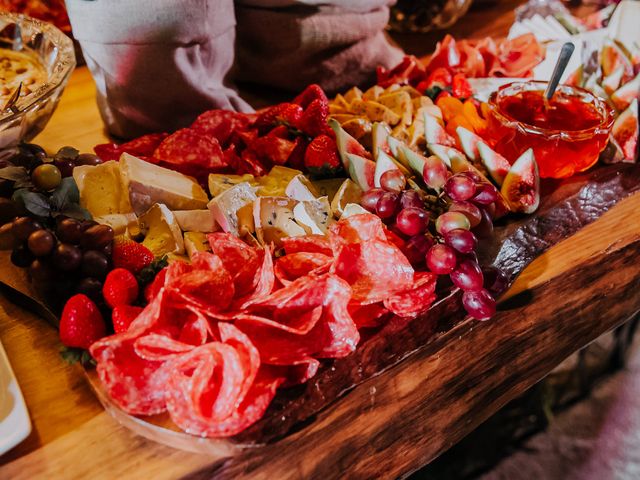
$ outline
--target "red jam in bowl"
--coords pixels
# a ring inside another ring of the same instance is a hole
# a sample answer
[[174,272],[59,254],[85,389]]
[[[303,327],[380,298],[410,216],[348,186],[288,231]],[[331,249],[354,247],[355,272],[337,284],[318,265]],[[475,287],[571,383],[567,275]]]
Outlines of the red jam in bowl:
[[530,82],[513,82],[502,87],[489,98],[490,109],[488,133],[496,151],[512,161],[529,148],[533,149],[539,168],[541,177],[563,178],[587,169],[597,161],[600,153],[606,147],[613,122],[613,111],[605,102],[585,89],[560,85],[551,100],[547,101],[544,96],[545,82],[528,81]]

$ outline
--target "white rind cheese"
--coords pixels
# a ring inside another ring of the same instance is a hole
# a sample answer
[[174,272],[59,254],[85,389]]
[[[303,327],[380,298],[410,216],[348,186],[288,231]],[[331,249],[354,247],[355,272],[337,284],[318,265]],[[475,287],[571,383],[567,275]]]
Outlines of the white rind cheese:
[[160,204],[155,204],[149,210],[139,217],[139,226],[145,237],[142,243],[157,257],[169,254],[176,254],[180,255],[184,253],[184,244],[182,232],[173,214],[166,205]]
[[108,215],[127,214],[133,212],[126,185],[122,182],[120,166],[117,161],[109,161],[95,166],[86,165],[74,167],[73,172],[73,177],[78,187],[80,198],[80,205],[91,213],[93,217],[100,217]]
[[256,189],[246,182],[242,182],[232,187],[218,195],[208,203],[208,208],[216,221],[223,231],[239,236],[239,229],[238,210],[257,199]]
[[178,172],[152,164],[128,154],[123,153],[120,159],[120,170],[123,183],[128,187],[129,199],[135,213],[140,215],[150,209],[154,204],[159,203],[166,205],[170,210],[187,210],[202,209],[206,207],[208,200],[207,194],[197,182],[191,178]]
[[173,213],[182,231],[200,232],[207,233],[219,230],[219,227],[210,210],[206,209],[202,210],[178,210],[173,212]]

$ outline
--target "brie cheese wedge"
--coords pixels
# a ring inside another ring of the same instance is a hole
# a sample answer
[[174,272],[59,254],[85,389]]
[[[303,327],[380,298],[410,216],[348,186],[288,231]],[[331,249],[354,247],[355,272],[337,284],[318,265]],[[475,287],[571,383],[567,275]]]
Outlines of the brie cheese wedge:
[[145,237],[142,243],[145,246],[157,257],[169,254],[176,254],[180,255],[184,253],[184,244],[182,232],[174,215],[165,204],[155,204],[149,210],[139,217],[139,226]]
[[282,238],[307,235],[307,231],[296,222],[293,210],[298,202],[286,197],[258,197],[253,206],[253,215],[257,239],[261,244],[266,245],[273,243],[279,246]]
[[223,231],[239,237],[239,225],[238,210],[256,200],[255,188],[246,182],[242,182],[223,192],[217,196],[208,203],[208,207],[213,217]]
[[80,198],[80,205],[91,213],[93,217],[100,217],[108,215],[127,214],[133,212],[126,185],[122,182],[120,166],[117,161],[108,161],[96,166],[86,165],[78,166],[73,169],[73,177],[78,187]]
[[208,200],[207,194],[195,180],[178,172],[144,161],[124,152],[120,159],[120,170],[123,182],[128,188],[130,202],[135,213],[139,215],[150,209],[154,204],[159,203],[166,205],[170,210],[185,210],[202,209],[206,207]]

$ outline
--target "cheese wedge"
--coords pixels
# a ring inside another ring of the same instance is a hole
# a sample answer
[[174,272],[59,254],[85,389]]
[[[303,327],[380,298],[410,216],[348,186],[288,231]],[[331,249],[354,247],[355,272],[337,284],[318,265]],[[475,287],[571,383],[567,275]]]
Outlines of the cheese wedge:
[[166,205],[160,204],[155,204],[149,210],[139,217],[139,225],[145,237],[142,243],[145,246],[157,257],[169,254],[183,255],[184,251],[184,244],[182,232],[173,214]]
[[91,213],[93,217],[99,217],[118,214],[128,214],[133,211],[126,186],[122,182],[119,162],[109,161],[96,166],[85,165],[74,167],[73,172],[73,177],[78,187],[80,198],[80,205]]
[[219,227],[210,210],[206,209],[200,210],[178,210],[173,212],[178,224],[182,231],[201,232],[207,233],[219,230]]
[[178,172],[152,164],[128,154],[123,153],[120,159],[120,170],[123,182],[128,188],[130,202],[134,212],[139,215],[150,209],[154,204],[159,203],[166,205],[170,210],[183,210],[202,209],[206,207],[208,200],[207,194],[195,180]]
[[114,235],[120,235],[124,234],[127,230],[129,226],[133,225],[137,225],[137,216],[133,213],[121,213],[117,214],[111,214],[100,216],[94,216],[94,220],[99,223],[107,225],[111,227],[114,231]]
[[190,260],[192,259],[194,254],[198,252],[212,251],[206,237],[205,233],[199,232],[184,232],[184,242],[185,250]]
[[353,203],[349,203],[344,207],[341,218],[347,218],[354,215],[361,214],[368,214],[371,212],[369,212],[361,206],[358,204]]
[[223,231],[239,236],[239,227],[238,210],[256,200],[256,189],[246,182],[242,182],[223,192],[209,202],[208,208],[216,221]]
[[266,245],[273,243],[277,246],[280,246],[282,238],[289,237],[302,236],[307,234],[304,228],[296,223],[293,210],[298,202],[286,197],[258,197],[253,206],[253,214],[256,232],[256,237],[261,244]]
[[332,217],[329,202],[327,197],[320,197],[322,198],[312,200],[299,202],[293,209],[294,217],[295,221],[306,230],[308,234],[326,234]]
[[254,186],[258,184],[254,176],[250,174],[237,175],[233,174],[209,174],[208,179],[208,185],[211,196],[214,197],[240,183],[246,182]]
[[314,200],[318,197],[318,193],[313,185],[305,176],[300,174],[295,176],[288,184],[285,190],[286,196],[295,200],[302,201],[310,201]]

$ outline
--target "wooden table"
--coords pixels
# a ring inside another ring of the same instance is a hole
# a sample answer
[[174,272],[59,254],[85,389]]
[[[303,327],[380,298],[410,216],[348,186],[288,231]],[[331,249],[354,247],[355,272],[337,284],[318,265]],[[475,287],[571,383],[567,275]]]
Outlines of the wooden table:
[[[349,420],[348,450],[343,449],[328,461],[312,437],[292,436],[286,443],[296,442],[308,449],[305,456],[285,455],[283,445],[269,449],[270,456],[258,455],[244,467],[257,478],[337,477],[350,471],[360,478],[375,476],[393,478],[416,469],[447,449],[511,399],[538,381],[563,359],[640,309],[640,272],[634,259],[640,250],[639,194],[622,201],[603,217],[543,254],[526,269],[506,296],[525,292],[530,299],[499,314],[489,323],[463,322],[447,334],[435,354],[419,353],[356,388],[348,396],[349,401],[371,398],[371,409],[362,409],[356,418],[346,416],[340,403],[323,411],[316,422],[318,432],[331,432],[331,425]],[[55,330],[41,319],[0,297],[0,337],[10,358],[32,417],[34,430],[27,440],[0,459],[0,478],[24,479],[39,478],[209,478],[213,472],[235,476],[243,472],[214,465],[209,457],[172,449],[136,436],[112,420],[99,404],[80,369],[63,364],[57,352],[60,347]],[[53,119],[36,141],[51,151],[69,143],[84,151],[106,139],[94,100],[94,86],[86,68],[76,70]],[[519,2],[500,2],[495,11],[473,11],[454,30],[469,35],[468,26],[483,25],[476,33],[498,35],[512,22],[511,8]],[[413,53],[427,53],[434,45],[428,41]],[[416,44],[409,37],[399,38],[401,44]],[[565,308],[556,308],[559,301]]]

